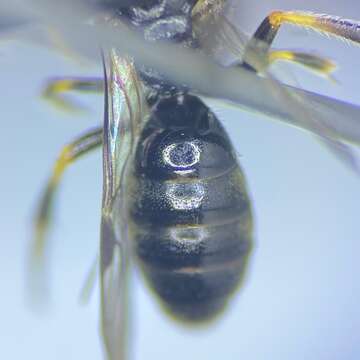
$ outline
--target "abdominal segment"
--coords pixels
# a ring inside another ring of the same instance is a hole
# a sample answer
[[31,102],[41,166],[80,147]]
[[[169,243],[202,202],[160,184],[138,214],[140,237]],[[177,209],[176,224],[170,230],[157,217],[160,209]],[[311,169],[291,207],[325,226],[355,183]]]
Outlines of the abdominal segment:
[[243,179],[240,167],[236,166],[221,176],[209,179],[185,181],[168,181],[162,182],[141,178],[136,179],[138,189],[131,212],[131,234],[137,256],[144,274],[150,285],[170,313],[177,318],[189,322],[202,322],[213,318],[224,308],[230,296],[242,281],[252,244],[252,219],[249,201],[243,187]]

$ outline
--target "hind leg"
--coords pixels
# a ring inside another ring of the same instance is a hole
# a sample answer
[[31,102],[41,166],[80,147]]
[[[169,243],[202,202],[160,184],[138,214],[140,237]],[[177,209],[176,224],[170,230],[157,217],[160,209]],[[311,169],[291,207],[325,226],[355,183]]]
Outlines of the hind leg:
[[360,45],[360,23],[353,20],[348,20],[335,16],[320,14],[315,14],[310,12],[292,11],[274,11],[264,19],[250,40],[245,51],[244,58],[244,63],[251,68],[260,71],[267,67],[270,64],[275,61],[281,60],[297,62],[312,69],[326,74],[332,71],[336,67],[331,61],[309,53],[287,50],[272,51],[271,47],[276,36],[282,24],[289,24],[313,30],[341,38],[341,39],[355,43]]
[[30,287],[30,291],[37,297],[43,298],[46,297],[46,282],[44,278],[46,275],[44,267],[45,255],[45,251],[48,246],[48,233],[51,223],[53,206],[54,208],[56,190],[58,189],[59,183],[67,167],[82,156],[97,148],[102,144],[103,128],[96,128],[88,131],[83,135],[71,142],[63,148],[58,159],[55,164],[51,175],[39,200],[38,210],[35,215],[34,224],[34,230],[33,239],[30,250],[30,274],[31,278]]

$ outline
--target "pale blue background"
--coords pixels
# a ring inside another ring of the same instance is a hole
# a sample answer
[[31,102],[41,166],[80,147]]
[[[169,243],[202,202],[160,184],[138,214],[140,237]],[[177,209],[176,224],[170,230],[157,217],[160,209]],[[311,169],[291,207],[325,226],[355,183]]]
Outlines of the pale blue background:
[[[159,308],[139,280],[133,282],[133,306],[134,316],[133,337],[136,359],[186,359],[309,360],[334,359],[351,360],[360,359],[360,292],[359,179],[335,159],[310,136],[299,130],[234,110],[219,108],[218,112],[231,134],[247,177],[254,204],[257,226],[256,247],[251,264],[247,283],[218,324],[207,331],[191,330],[175,326],[159,312]],[[0,256],[0,359],[62,359],[102,359],[98,330],[98,288],[89,306],[84,308],[77,306],[78,294],[87,271],[97,251],[101,192],[101,157],[99,152],[82,160],[67,171],[60,193],[55,229],[53,233],[52,272],[52,304],[47,314],[39,316],[29,311],[25,303],[25,255],[31,233],[32,211],[41,188],[62,145],[84,129],[100,122],[102,118],[102,97],[88,97],[92,110],[89,115],[76,118],[60,114],[37,98],[44,79],[54,75],[98,74],[100,69],[82,69],[47,51],[18,44],[3,44],[0,55],[1,105],[0,160],[1,169],[0,212],[1,247]],[[335,58],[342,67],[335,76],[342,82],[340,87],[302,71],[297,72],[299,81],[304,87],[330,94],[359,103],[359,48],[294,29],[283,30],[277,43],[279,47],[307,48]],[[245,1],[238,20],[251,32],[267,13],[274,8],[297,8],[331,13],[360,19],[360,4],[356,1],[278,1]]]

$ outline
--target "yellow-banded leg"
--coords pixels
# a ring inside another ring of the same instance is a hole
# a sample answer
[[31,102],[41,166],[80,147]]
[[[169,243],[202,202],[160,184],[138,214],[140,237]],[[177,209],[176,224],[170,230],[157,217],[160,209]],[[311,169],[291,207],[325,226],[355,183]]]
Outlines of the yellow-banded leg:
[[[263,21],[250,40],[244,55],[244,64],[252,69],[261,70],[273,62],[279,60],[292,61],[324,74],[328,74],[335,69],[335,64],[329,60],[310,54],[288,50],[274,51],[269,50],[282,24],[290,24],[328,34],[356,44],[360,44],[360,23],[356,21],[352,20],[343,19],[337,16],[321,14],[315,14],[310,12],[292,11],[275,11],[268,15]],[[262,61],[254,61],[254,54],[261,54]]]
[[88,131],[83,135],[66,145],[62,150],[58,159],[55,164],[53,171],[40,199],[38,209],[35,216],[33,241],[31,245],[30,260],[30,267],[32,284],[30,283],[32,295],[36,295],[37,301],[44,296],[40,292],[46,291],[46,285],[43,278],[45,275],[44,270],[45,250],[47,246],[48,231],[51,224],[52,212],[56,191],[63,174],[67,167],[79,158],[100,146],[103,138],[103,129],[99,127]]
[[42,97],[47,100],[55,107],[61,110],[69,112],[77,112],[83,110],[83,107],[77,102],[73,100],[66,96],[66,93],[73,91],[84,93],[102,93],[104,89],[104,82],[102,78],[80,77],[76,77],[74,78],[55,78],[49,79],[42,93]]
[[330,76],[336,68],[336,64],[331,60],[327,58],[322,57],[315,54],[311,54],[306,52],[287,50],[271,50],[268,54],[268,61],[269,65],[277,61],[286,61],[295,63],[304,66],[310,70],[315,72],[321,75]]
[[267,43],[270,47],[278,31],[283,24],[289,24],[298,26],[329,34],[359,44],[360,42],[360,23],[357,21],[348,19],[344,19],[340,17],[323,14],[317,14],[309,12],[295,11],[275,11],[268,15],[264,20],[255,33],[253,37]]

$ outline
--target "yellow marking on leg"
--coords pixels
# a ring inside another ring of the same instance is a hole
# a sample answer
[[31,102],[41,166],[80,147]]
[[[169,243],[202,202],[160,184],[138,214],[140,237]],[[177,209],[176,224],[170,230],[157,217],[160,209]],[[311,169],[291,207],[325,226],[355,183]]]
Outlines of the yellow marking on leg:
[[69,79],[59,80],[51,81],[45,88],[42,94],[43,98],[48,101],[56,108],[62,111],[74,113],[78,112],[82,110],[80,106],[76,103],[74,103],[68,99],[62,97],[61,95],[66,92],[71,91],[76,89],[76,81]]
[[269,62],[272,62],[270,63],[280,60],[290,61],[294,61],[295,57],[294,52],[285,50],[278,50],[274,51],[271,51],[269,54]]
[[51,183],[55,185],[57,184],[65,169],[72,161],[73,160],[73,156],[72,152],[73,148],[71,145],[66,145],[63,149],[55,165],[52,178],[51,179]]
[[317,55],[311,54],[304,52],[299,52],[288,50],[277,50],[269,52],[269,63],[272,63],[276,61],[286,61],[293,62],[306,67],[313,71],[322,75],[329,76],[336,68],[336,64],[331,60]]
[[73,147],[70,145],[64,147],[54,167],[52,175],[43,195],[35,225],[34,248],[33,256],[35,261],[39,261],[43,255],[45,246],[46,232],[51,214],[51,208],[52,202],[54,195],[55,190],[58,184],[60,179],[64,172],[66,168],[73,160],[72,151]]
[[103,136],[103,131],[102,126],[88,131],[63,148],[53,168],[52,173],[40,198],[38,208],[35,215],[34,224],[34,230],[30,253],[29,263],[30,267],[28,273],[30,278],[28,282],[29,286],[30,301],[36,306],[42,304],[47,297],[48,289],[46,276],[49,274],[45,271],[46,261],[45,252],[48,246],[47,241],[48,232],[51,224],[53,208],[57,189],[62,176],[67,167],[80,157],[88,153],[102,144]]
[[298,12],[288,11],[290,12],[280,11],[273,11],[269,16],[269,21],[272,26],[276,28],[280,27],[284,23],[307,27],[312,27],[317,28],[318,18],[316,15],[310,13]]
[[273,11],[268,17],[268,21],[274,31],[278,30],[281,25],[285,23],[308,28],[339,37],[340,38],[352,42],[356,44],[360,44],[360,22],[352,19],[344,19],[338,16],[334,16],[325,14],[317,14],[309,12],[293,11]]
[[72,90],[75,86],[75,81],[70,79],[65,79],[61,80],[58,80],[50,83],[45,92],[50,93],[59,93]]
[[62,79],[53,79],[48,82],[42,93],[42,97],[46,100],[50,102],[52,105],[60,110],[73,113],[79,113],[87,109],[77,102],[66,96],[66,93],[72,91],[77,91],[83,93],[101,93],[103,89],[102,86],[102,80],[94,78],[66,78]]

